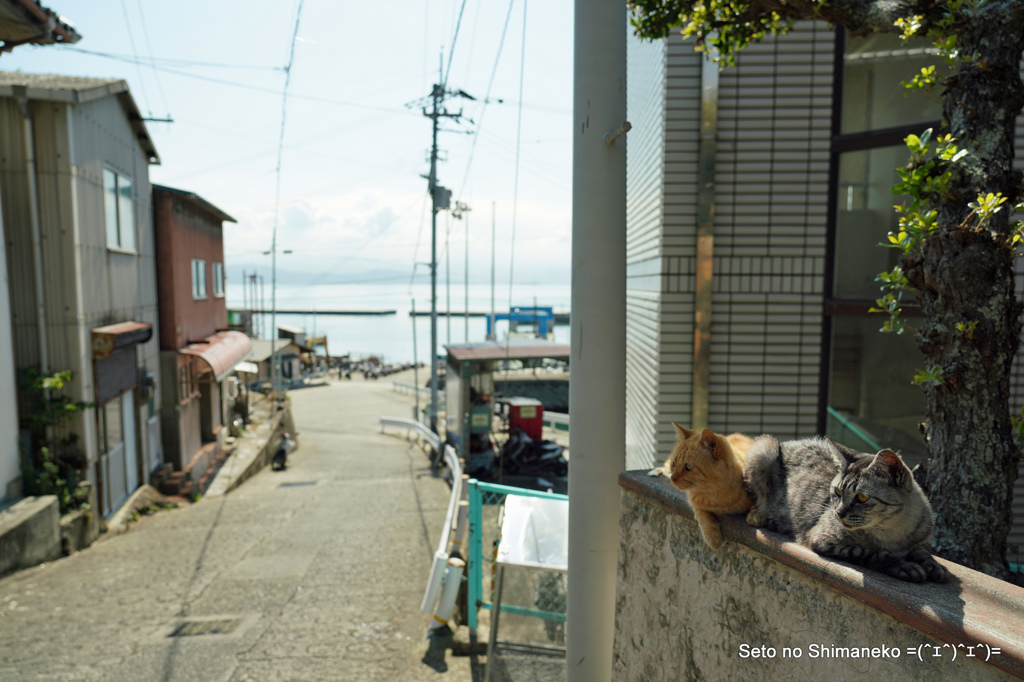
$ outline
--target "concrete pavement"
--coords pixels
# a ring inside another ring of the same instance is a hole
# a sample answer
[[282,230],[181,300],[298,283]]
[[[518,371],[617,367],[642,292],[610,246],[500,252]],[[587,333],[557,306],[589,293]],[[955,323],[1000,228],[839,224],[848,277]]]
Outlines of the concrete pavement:
[[443,673],[422,663],[428,617],[418,610],[447,505],[449,486],[433,473],[424,452],[397,433],[380,434],[378,416],[408,417],[413,398],[392,392],[390,379],[345,381],[290,392],[300,444],[283,473],[265,469],[227,495],[207,497],[192,505],[142,518],[125,534],[109,538],[78,554],[0,579],[0,680],[359,680],[466,682],[483,677],[476,658],[448,656]]

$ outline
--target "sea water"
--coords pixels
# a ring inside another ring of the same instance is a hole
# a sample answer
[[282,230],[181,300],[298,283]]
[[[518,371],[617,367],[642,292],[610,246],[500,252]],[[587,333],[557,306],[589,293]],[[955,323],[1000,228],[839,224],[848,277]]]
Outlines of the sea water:
[[[330,310],[395,310],[391,315],[342,316],[322,314],[276,314],[276,324],[303,328],[308,336],[326,335],[330,356],[349,355],[354,358],[376,356],[388,363],[429,362],[431,321],[429,315],[415,318],[415,349],[413,342],[413,319],[410,312],[414,303],[417,313],[430,311],[430,284],[377,283],[371,284],[294,286],[285,284],[277,285],[277,309]],[[552,307],[556,313],[569,313],[571,293],[569,284],[526,284],[513,286],[511,300],[507,283],[495,287],[495,311],[506,314],[511,306],[528,307]],[[439,314],[437,324],[438,353],[444,355],[444,345],[483,341],[486,334],[486,318],[457,316],[447,317]],[[466,310],[466,285],[452,283],[448,292],[442,280],[437,287],[437,309],[442,314],[447,309],[460,313]],[[473,312],[489,312],[491,308],[491,289],[489,284],[470,284],[468,290],[468,311]],[[242,286],[229,283],[227,287],[228,308],[244,308]],[[255,319],[259,338],[270,338],[271,314]],[[554,341],[569,344],[569,326],[555,325]],[[498,339],[505,338],[508,322],[499,321],[496,325]],[[271,286],[265,282],[264,297],[267,310],[271,308]]]

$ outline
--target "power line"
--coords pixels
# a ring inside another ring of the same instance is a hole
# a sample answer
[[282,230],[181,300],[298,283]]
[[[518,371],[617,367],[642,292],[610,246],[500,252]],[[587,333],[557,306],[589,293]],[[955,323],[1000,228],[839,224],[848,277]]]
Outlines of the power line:
[[[144,15],[141,0],[136,0],[138,8],[145,41],[151,64],[155,67],[152,48]],[[170,117],[170,111],[162,86],[159,75],[155,72],[155,78],[159,94],[164,105],[167,116]]]
[[90,50],[58,42],[58,47],[64,50],[131,63],[152,64],[156,68],[155,64],[159,62],[186,68],[191,67],[241,69],[283,71],[284,67],[201,61],[172,58],[156,58],[151,55],[148,63],[140,59],[136,56]]
[[140,87],[149,114],[152,115],[152,112],[149,106],[148,98],[141,70],[139,67],[138,57],[134,42],[133,34],[129,19],[127,7],[125,0],[121,0],[126,29],[133,56],[135,57]]
[[[276,245],[279,214],[281,174],[288,94],[291,71],[293,65],[296,40],[302,12],[303,0],[298,0],[296,11],[294,28],[292,34],[288,62],[285,68],[285,81],[282,93],[281,122],[277,159],[274,216],[271,251],[272,263],[272,303],[271,340],[276,333]],[[271,386],[276,392],[276,363],[271,361]]]
[[[490,101],[490,96],[508,27],[515,0],[510,0],[494,64],[481,110],[477,123],[476,132],[478,133],[482,128],[483,119],[487,105]],[[463,180],[460,186],[459,195],[461,197],[467,182],[479,134],[475,134],[473,138],[465,172]]]
[[[270,88],[251,85],[234,81],[191,73],[160,66],[151,66],[150,68],[183,77],[260,92],[278,95],[280,91]],[[376,106],[304,94],[292,93],[290,98],[320,102],[342,106],[346,106],[390,113],[408,113],[407,110]],[[123,61],[127,61],[115,56],[98,53],[89,53],[98,56],[102,56]]]
[[[516,143],[516,155],[514,179],[510,256],[509,287],[509,311],[512,307],[513,278],[514,272],[515,239],[516,233],[520,154],[522,109],[521,103],[518,109]],[[519,99],[522,103],[525,64],[526,25],[527,13],[527,0],[524,0],[523,29],[520,72]]]
[[466,0],[462,0],[458,18],[449,53],[448,64],[441,85],[442,88],[446,89],[452,63],[452,60],[465,7],[466,3]]

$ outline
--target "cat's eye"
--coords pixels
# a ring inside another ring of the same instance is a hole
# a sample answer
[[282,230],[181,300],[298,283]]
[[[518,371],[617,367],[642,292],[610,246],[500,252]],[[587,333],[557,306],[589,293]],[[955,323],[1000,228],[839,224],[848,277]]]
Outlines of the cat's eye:
[[842,494],[839,488],[837,487],[835,487],[833,491],[836,496],[838,497],[842,497]]
[[862,493],[858,493],[856,496],[857,501],[861,502],[862,503],[866,502],[869,498],[868,494]]
[[692,471],[694,467],[695,466],[691,463],[687,463],[684,468],[685,468],[686,471]]

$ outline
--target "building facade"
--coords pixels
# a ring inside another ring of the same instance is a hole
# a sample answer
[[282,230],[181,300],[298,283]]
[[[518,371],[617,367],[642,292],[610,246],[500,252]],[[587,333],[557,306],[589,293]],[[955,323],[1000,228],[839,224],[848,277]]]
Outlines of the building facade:
[[[72,399],[91,403],[70,425],[82,448],[82,475],[95,485],[102,514],[112,514],[162,460],[158,414],[161,400],[152,389],[159,381],[156,335],[157,305],[153,231],[148,166],[160,161],[125,81],[0,72],[0,191],[5,238],[13,357],[16,374],[36,366],[45,373],[71,369],[75,379],[64,390]],[[19,403],[23,437],[27,432],[24,402]]]
[[223,221],[235,222],[232,217],[194,193],[154,184],[153,191],[154,219],[158,259],[157,280],[160,303],[160,356],[163,375],[169,378],[163,385],[162,433],[166,459],[176,471],[187,470],[197,481],[222,445],[226,432],[222,427],[230,421],[234,368],[252,349],[246,334],[229,330],[225,293]]
[[[876,276],[896,264],[897,251],[878,246],[897,225],[890,189],[907,157],[903,138],[940,125],[940,102],[920,92],[906,96],[901,84],[934,60],[927,43],[903,45],[895,35],[849,38],[821,23],[799,23],[790,34],[748,47],[736,56],[736,66],[718,69],[678,36],[649,43],[629,36],[627,108],[633,128],[627,139],[627,463],[630,468],[645,468],[665,459],[676,439],[671,423],[704,423],[719,432],[771,433],[783,439],[824,433],[865,451],[894,447],[911,463],[922,460],[927,450],[917,426],[924,418],[923,396],[911,380],[923,361],[911,335],[879,334],[883,319],[868,312],[880,294]],[[1024,402],[1024,374],[1020,358],[1014,368],[1011,407],[1017,411]],[[1017,483],[1015,543],[1024,542],[1024,479]]]

